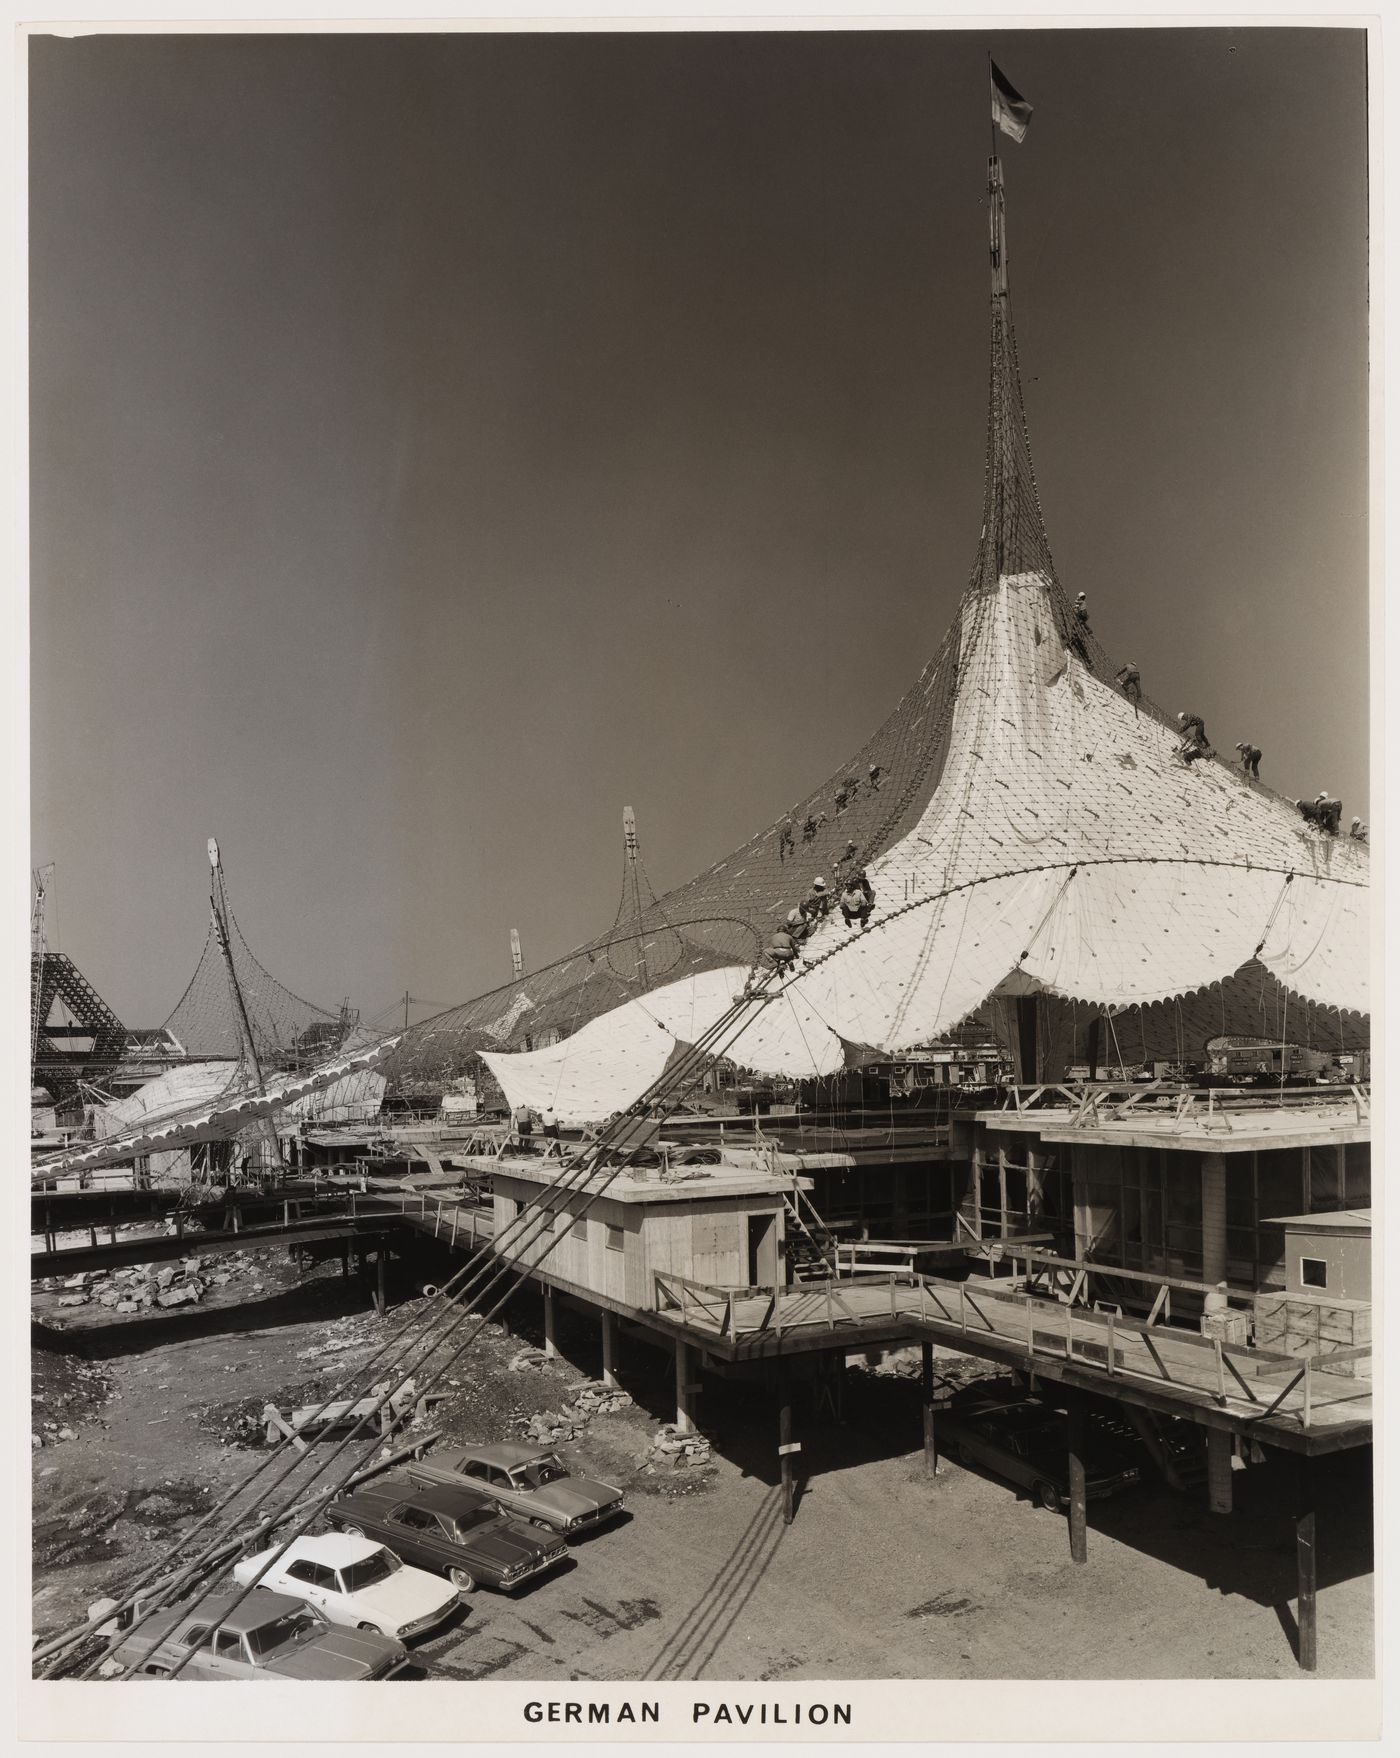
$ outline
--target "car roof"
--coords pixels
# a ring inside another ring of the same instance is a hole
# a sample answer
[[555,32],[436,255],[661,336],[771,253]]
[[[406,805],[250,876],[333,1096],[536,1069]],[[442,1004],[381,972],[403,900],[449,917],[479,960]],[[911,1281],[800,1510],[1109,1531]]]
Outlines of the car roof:
[[462,1449],[461,1456],[511,1470],[533,1460],[548,1456],[553,1449],[524,1446],[517,1443],[499,1443]]
[[415,1507],[438,1513],[453,1515],[466,1511],[474,1511],[483,1506],[494,1506],[488,1497],[471,1488],[439,1484],[420,1486],[407,1479],[386,1478],[378,1485],[365,1487],[385,1494],[387,1499],[408,1502]]
[[341,1567],[363,1560],[384,1548],[380,1541],[336,1531],[320,1535],[300,1537],[288,1550],[283,1559],[284,1563],[303,1557],[327,1566]]
[[250,1593],[240,1587],[209,1595],[202,1599],[192,1598],[169,1608],[174,1623],[182,1623],[193,1617],[208,1625],[219,1625],[232,1632],[241,1632],[260,1627],[273,1618],[304,1609],[304,1602],[292,1596],[259,1587]]

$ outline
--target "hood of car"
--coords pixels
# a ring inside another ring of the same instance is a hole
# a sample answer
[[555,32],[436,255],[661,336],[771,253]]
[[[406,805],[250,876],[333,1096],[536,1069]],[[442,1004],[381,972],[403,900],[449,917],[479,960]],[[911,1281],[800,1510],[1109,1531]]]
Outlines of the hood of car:
[[401,1644],[379,1636],[346,1628],[330,1628],[314,1639],[273,1655],[266,1663],[265,1671],[283,1677],[317,1680],[347,1680],[367,1678],[407,1653]]
[[357,1609],[362,1607],[368,1616],[397,1626],[414,1621],[446,1605],[455,1604],[457,1597],[455,1590],[446,1588],[442,1578],[422,1569],[406,1566],[381,1581],[360,1589],[348,1598]]
[[529,1494],[531,1505],[547,1509],[569,1519],[591,1513],[619,1499],[622,1491],[593,1480],[572,1477],[547,1484]]
[[534,1560],[557,1541],[551,1536],[545,1543],[529,1528],[510,1521],[501,1520],[471,1532],[463,1542],[463,1548],[473,1556],[491,1562],[504,1570],[524,1562]]

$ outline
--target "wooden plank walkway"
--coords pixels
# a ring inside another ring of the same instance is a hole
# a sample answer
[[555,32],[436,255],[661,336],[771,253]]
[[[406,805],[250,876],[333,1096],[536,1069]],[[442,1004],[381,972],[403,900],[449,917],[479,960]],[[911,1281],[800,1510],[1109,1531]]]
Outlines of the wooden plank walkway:
[[1370,1351],[1347,1351],[1328,1358],[1292,1358],[1203,1338],[1195,1332],[1059,1302],[989,1278],[961,1282],[897,1272],[881,1279],[841,1280],[761,1293],[745,1291],[721,1300],[681,1291],[658,1317],[731,1346],[738,1355],[773,1352],[769,1346],[795,1334],[900,1328],[956,1349],[963,1345],[1028,1368],[1052,1373],[1062,1365],[1092,1371],[1105,1394],[1131,1396],[1134,1387],[1149,1388],[1189,1404],[1214,1408],[1242,1427],[1257,1423],[1311,1432],[1368,1428],[1371,1421]]

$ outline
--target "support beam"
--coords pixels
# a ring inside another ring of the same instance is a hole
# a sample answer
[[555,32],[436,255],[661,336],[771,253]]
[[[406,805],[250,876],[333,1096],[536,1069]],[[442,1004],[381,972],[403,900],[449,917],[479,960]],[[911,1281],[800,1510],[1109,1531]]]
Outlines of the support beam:
[[697,1432],[693,1416],[692,1393],[690,1387],[690,1346],[678,1338],[675,1345],[675,1386],[677,1411],[676,1426],[678,1434],[689,1435]]
[[1211,1153],[1202,1156],[1201,1176],[1202,1254],[1202,1281],[1208,1284],[1219,1284],[1227,1279],[1226,1220],[1226,1163],[1223,1154]]
[[1315,1673],[1317,1666],[1316,1593],[1316,1544],[1315,1501],[1311,1459],[1301,1455],[1297,1462],[1297,1510],[1295,1527],[1298,1595],[1298,1659],[1301,1670]]
[[376,1278],[375,1305],[378,1315],[383,1316],[387,1309],[386,1278],[387,1251],[382,1241],[376,1255]]
[[791,1390],[789,1381],[784,1377],[780,1386],[779,1435],[779,1449],[784,1525],[790,1525],[793,1520],[795,1508],[793,1463],[795,1456],[793,1452]]
[[1068,1408],[1068,1456],[1070,1501],[1069,1514],[1071,1558],[1078,1565],[1087,1561],[1087,1501],[1085,1463],[1085,1428],[1083,1406],[1079,1398],[1071,1398]]
[[602,1383],[609,1389],[617,1389],[618,1383],[616,1368],[618,1335],[616,1313],[604,1307],[600,1312],[602,1347]]
[[1211,1513],[1230,1514],[1233,1510],[1233,1475],[1232,1460],[1234,1440],[1228,1431],[1213,1428],[1206,1430],[1208,1499],[1208,1505]]
[[933,1345],[925,1340],[922,1345],[921,1384],[922,1388],[924,1465],[926,1475],[935,1475],[937,1470],[937,1457],[933,1392]]
[[557,1359],[559,1353],[556,1340],[556,1303],[553,1290],[547,1283],[542,1286],[543,1304],[544,1352],[547,1359]]

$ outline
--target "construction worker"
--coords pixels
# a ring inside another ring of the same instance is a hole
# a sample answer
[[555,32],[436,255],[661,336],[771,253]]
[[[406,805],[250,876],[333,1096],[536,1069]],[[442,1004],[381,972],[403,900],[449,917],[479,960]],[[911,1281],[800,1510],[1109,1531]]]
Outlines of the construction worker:
[[1342,804],[1340,798],[1332,799],[1325,790],[1318,796],[1318,822],[1327,833],[1336,836],[1340,831]]
[[795,840],[792,821],[788,820],[783,825],[781,830],[778,850],[780,862],[785,861],[787,854],[795,851]]
[[1261,750],[1247,743],[1239,743],[1236,747],[1240,760],[1242,770],[1257,780],[1259,776],[1259,765],[1262,755]]
[[787,913],[783,926],[786,931],[792,938],[795,945],[800,946],[809,936],[812,930],[812,923],[800,907],[795,907]]
[[1351,839],[1364,843],[1368,842],[1368,829],[1359,816],[1354,816],[1351,821],[1350,834]]
[[1115,681],[1126,696],[1137,705],[1141,699],[1140,673],[1134,662],[1129,662],[1116,674]]
[[1197,714],[1180,711],[1177,715],[1182,741],[1177,754],[1187,765],[1209,754],[1210,748],[1202,718]]
[[877,763],[869,766],[867,777],[869,786],[872,791],[879,791],[883,772],[882,766]]
[[791,934],[783,927],[774,930],[758,961],[762,969],[776,971],[781,977],[791,970],[798,958],[798,949]]
[[850,796],[849,784],[843,782],[836,792],[834,799],[837,816],[841,815],[847,808]]
[[533,1132],[533,1121],[529,1107],[522,1103],[512,1108],[512,1126],[516,1135],[521,1141],[522,1145],[526,1145]]
[[814,840],[821,825],[827,822],[827,815],[823,812],[816,816],[809,814],[804,822],[802,835],[804,843],[809,843]]
[[839,901],[843,918],[847,926],[854,924],[863,930],[873,908],[874,894],[865,871],[861,870],[850,878],[840,896]]
[[1322,817],[1319,805],[1315,802],[1307,801],[1300,798],[1291,802],[1296,806],[1304,820],[1319,827],[1322,827]]
[[825,918],[830,910],[831,901],[825,878],[820,874],[813,879],[811,892],[799,907],[802,914],[810,926]]
[[833,864],[833,873],[839,876],[842,868],[850,864],[857,856],[857,845],[853,840],[849,840],[843,853]]
[[558,1120],[552,1105],[547,1105],[541,1115],[541,1126],[543,1138],[547,1140],[560,1140],[560,1132]]

